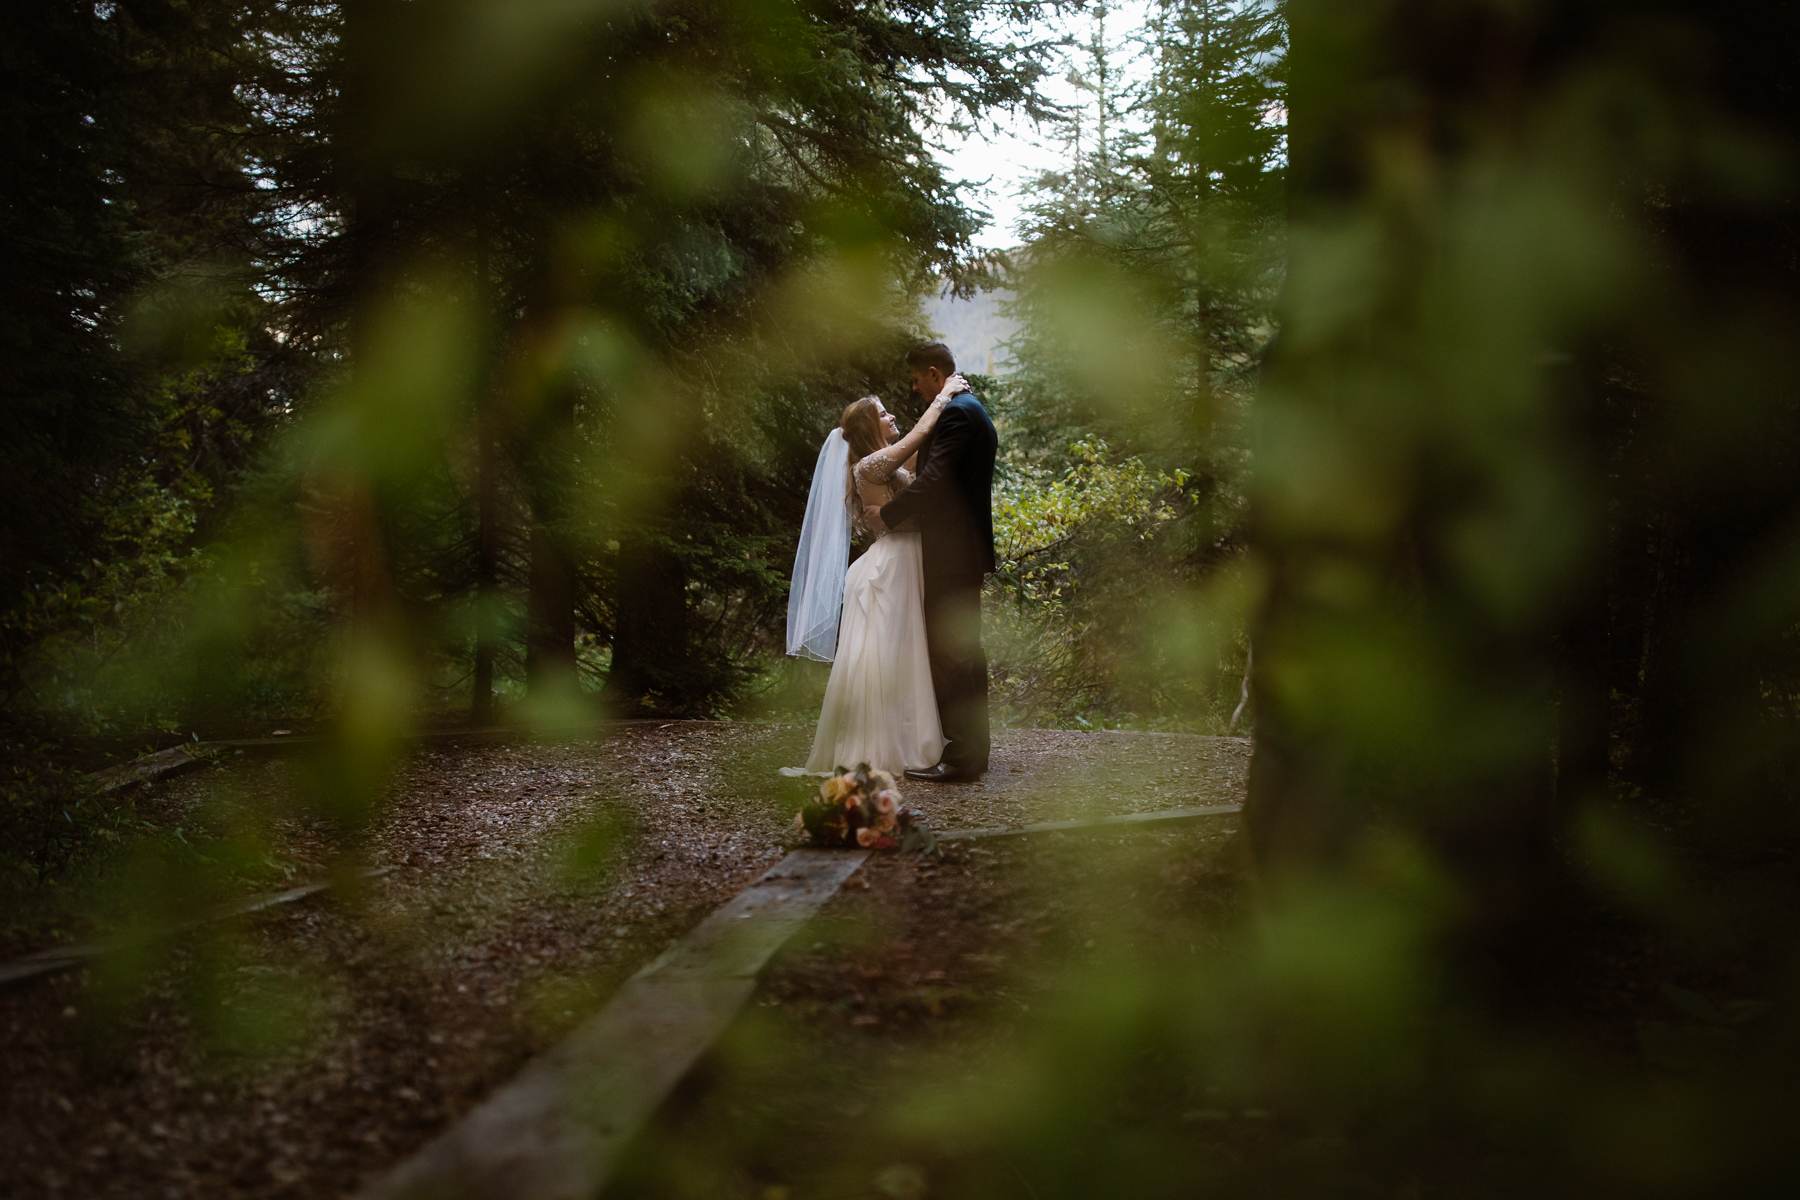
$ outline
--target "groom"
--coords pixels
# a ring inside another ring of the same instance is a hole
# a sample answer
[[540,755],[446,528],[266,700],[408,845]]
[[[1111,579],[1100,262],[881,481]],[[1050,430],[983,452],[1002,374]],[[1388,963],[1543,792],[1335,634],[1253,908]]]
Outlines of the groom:
[[[912,519],[922,535],[925,616],[931,671],[946,745],[937,766],[905,770],[906,778],[938,782],[973,781],[987,769],[990,750],[987,661],[981,642],[981,590],[984,576],[995,568],[991,496],[997,441],[993,424],[977,396],[965,391],[948,403],[920,450],[916,481],[884,506],[864,509],[866,523],[876,531]],[[938,396],[956,367],[949,349],[940,341],[916,347],[906,355],[914,391],[927,403]]]

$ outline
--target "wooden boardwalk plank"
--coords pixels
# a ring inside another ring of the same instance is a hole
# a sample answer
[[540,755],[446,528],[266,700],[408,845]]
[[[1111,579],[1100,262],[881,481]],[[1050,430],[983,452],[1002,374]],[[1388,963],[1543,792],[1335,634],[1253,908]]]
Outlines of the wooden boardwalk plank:
[[424,1198],[590,1200],[600,1192],[629,1142],[692,1065],[728,1027],[756,987],[756,975],[775,952],[865,861],[869,852],[804,849],[792,852],[754,884],[707,917],[676,945],[629,980],[605,1007],[409,1159],[359,1193],[362,1200],[420,1200]]
[[1188,820],[1241,813],[1242,804],[1219,805],[1181,808],[1099,817],[1067,819],[1010,827],[998,827],[952,830],[937,835],[940,841],[978,839],[1038,833],[1097,829],[1101,828]]
[[[243,915],[295,901],[333,887],[331,881],[321,881],[214,906],[193,917],[149,932],[57,947],[35,952],[0,965],[0,985],[20,981],[82,964],[111,953],[162,940],[198,925]],[[359,872],[361,878],[374,878],[388,873],[392,867],[378,867]]]
[[[333,739],[330,733],[310,733],[260,737],[229,738],[189,742],[142,755],[125,763],[87,773],[86,780],[102,795],[144,783],[152,782],[214,762],[225,751],[286,750],[329,747]],[[631,726],[670,722],[649,718],[617,718],[552,727],[495,726],[459,727],[417,730],[401,736],[400,741],[423,743],[487,743],[604,735]]]
[[[522,1195],[551,1200],[587,1200],[600,1194],[628,1144],[683,1076],[729,1026],[755,989],[757,975],[783,943],[867,860],[868,851],[794,850],[753,885],[710,914],[674,946],[628,981],[606,1006],[425,1147],[359,1193],[359,1200],[511,1200]],[[1238,813],[1241,805],[1221,805],[1042,823],[1015,828],[948,831],[939,837],[951,840],[1177,821]]]
[[[555,1200],[587,1200],[600,1194],[628,1144],[688,1070],[727,1029],[755,989],[757,975],[783,943],[807,921],[868,858],[868,852],[802,849],[789,854],[757,882],[708,916],[674,946],[628,981],[605,1007],[438,1137],[359,1194],[359,1200],[510,1200],[522,1196]],[[939,837],[950,840],[1179,821],[1238,813],[1241,805],[1220,805],[1041,823],[1017,828],[948,831]]]
[[360,1194],[366,1200],[520,1200],[590,1200],[599,1193],[629,1139],[649,1120],[661,1102],[731,1021],[756,988],[754,977],[672,979],[640,976],[628,981],[605,1009],[525,1069],[428,1145]]
[[805,848],[790,853],[755,884],[706,917],[698,926],[644,970],[646,974],[754,977],[783,942],[816,911],[867,858],[868,852]]
[[98,793],[104,795],[140,784],[165,778],[204,766],[209,760],[198,744],[183,744],[142,756],[121,765],[90,773],[87,777]]

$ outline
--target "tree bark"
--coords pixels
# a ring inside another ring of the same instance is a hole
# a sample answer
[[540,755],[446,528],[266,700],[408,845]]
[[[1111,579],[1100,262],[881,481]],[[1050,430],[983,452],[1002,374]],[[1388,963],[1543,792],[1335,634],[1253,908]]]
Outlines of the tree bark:
[[[1288,338],[1280,330],[1266,351],[1255,416],[1249,538],[1266,571],[1265,592],[1251,623],[1251,644],[1259,649],[1248,668],[1254,730],[1245,819],[1251,856],[1266,882],[1286,868],[1337,861],[1356,822],[1324,748],[1301,735],[1301,715],[1289,710],[1278,668],[1295,650],[1289,646],[1297,574],[1304,569],[1302,539],[1279,519],[1281,491],[1287,483],[1269,469],[1273,447],[1269,427],[1277,393],[1296,397],[1306,392],[1306,363],[1290,351]],[[1358,114],[1337,102],[1330,64],[1341,57],[1369,53],[1366,47],[1343,44],[1348,31],[1320,0],[1297,0],[1289,6],[1289,80],[1287,196],[1288,224],[1296,227],[1320,212],[1354,200],[1359,165],[1351,147]],[[1290,254],[1279,309],[1289,312],[1310,279],[1311,265],[1302,254]],[[1329,398],[1318,394],[1311,403],[1325,406]]]
[[571,542],[569,495],[575,428],[574,386],[565,379],[552,380],[541,420],[537,425],[531,503],[527,616],[526,676],[528,692],[534,696],[573,696],[578,690],[575,642],[576,561]]
[[608,700],[622,710],[674,714],[685,712],[691,700],[692,682],[683,675],[689,656],[686,576],[679,559],[648,530],[636,530],[621,540],[611,666],[605,690]]
[[[494,717],[494,669],[498,642],[497,609],[500,599],[498,580],[499,542],[499,463],[494,376],[490,368],[494,349],[490,335],[488,351],[482,358],[483,377],[477,381],[475,418],[477,489],[476,629],[470,719],[476,725],[490,724]],[[490,276],[488,234],[485,221],[477,215],[475,233],[475,263],[477,316],[484,332],[492,330],[497,319]]]
[[1606,515],[1615,510],[1615,486],[1609,463],[1610,430],[1607,423],[1604,372],[1592,354],[1553,363],[1549,369],[1561,386],[1562,406],[1570,415],[1568,435],[1582,468],[1601,498],[1593,515],[1593,552],[1584,557],[1564,608],[1557,635],[1557,706],[1556,808],[1562,813],[1603,797],[1610,777],[1611,711],[1611,589],[1616,576],[1614,548],[1617,540]]
[[[349,358],[353,377],[364,376],[378,349],[376,327],[380,311],[391,295],[396,274],[396,185],[388,158],[372,141],[371,133],[386,98],[385,90],[400,9],[392,0],[369,0],[344,9],[343,48],[345,79],[340,123],[335,131],[345,182],[352,305],[349,317]],[[339,492],[340,534],[346,542],[351,623],[358,636],[389,637],[397,600],[380,509],[379,484],[365,462],[352,464]],[[368,406],[378,399],[355,381],[348,394],[355,405]]]

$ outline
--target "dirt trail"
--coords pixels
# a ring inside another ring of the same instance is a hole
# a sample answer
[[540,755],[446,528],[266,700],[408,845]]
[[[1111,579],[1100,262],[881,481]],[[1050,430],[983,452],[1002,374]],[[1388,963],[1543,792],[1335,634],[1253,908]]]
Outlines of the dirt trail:
[[[172,942],[137,976],[111,966],[76,971],[0,992],[8,1079],[0,1087],[0,1195],[336,1196],[417,1146],[600,1002],[619,982],[773,863],[793,840],[786,824],[807,786],[775,772],[803,758],[811,730],[801,725],[683,723],[632,726],[599,740],[426,747],[405,766],[367,835],[366,861],[394,869],[359,895],[333,893]],[[1248,743],[1174,735],[1003,730],[982,784],[917,790],[908,796],[938,829],[1004,824],[1240,800]],[[295,758],[254,759],[161,784],[143,807],[165,820],[231,819],[229,813],[290,813],[306,766]],[[286,815],[267,822],[271,859],[297,879],[327,870],[335,850],[326,825]]]

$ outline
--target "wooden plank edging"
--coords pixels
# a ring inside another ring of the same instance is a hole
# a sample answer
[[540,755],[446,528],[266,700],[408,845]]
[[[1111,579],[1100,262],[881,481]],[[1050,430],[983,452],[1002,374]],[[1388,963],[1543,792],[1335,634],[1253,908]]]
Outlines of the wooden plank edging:
[[820,908],[867,859],[869,851],[794,850],[750,887],[716,910],[666,952],[627,981],[609,1003],[424,1147],[358,1193],[359,1200],[421,1200],[456,1196],[462,1200],[590,1200],[600,1192],[628,1145],[687,1071],[726,1030],[755,990],[757,974],[784,942]]
[[[316,882],[214,906],[188,919],[135,936],[120,936],[37,951],[0,965],[0,986],[85,964],[108,954],[160,941],[199,925],[243,915],[299,900],[332,887],[330,880]],[[358,873],[360,878],[375,878],[389,873],[393,867],[368,868]]]
[[1111,827],[1192,820],[1206,817],[1239,814],[1243,811],[1241,803],[1220,805],[1189,807],[1098,817],[1065,819],[1011,827],[993,827],[947,831],[937,835],[940,841],[980,839],[1038,833],[1087,830]]
[[200,752],[202,744],[182,744],[136,758],[124,764],[90,773],[87,778],[98,794],[104,795],[140,784],[168,777],[198,768],[207,762],[208,758]]
[[[141,755],[121,764],[87,773],[85,778],[102,794],[173,775],[213,761],[217,752],[283,750],[329,744],[331,733],[311,733],[193,741]],[[612,732],[629,727],[656,724],[663,728],[675,722],[659,718],[598,718],[593,721],[557,726],[499,725],[418,729],[399,736],[401,741],[422,743],[445,742],[493,743],[520,740],[571,738]]]
[[[869,851],[795,849],[754,884],[714,911],[668,950],[626,982],[608,1004],[419,1151],[360,1190],[356,1200],[416,1200],[450,1196],[460,1200],[589,1200],[602,1192],[629,1144],[695,1062],[721,1037],[754,992],[758,975],[777,950],[838,891],[869,857]],[[1182,821],[1238,813],[1241,805],[1220,805],[1041,823],[1014,828],[947,831],[941,841]]]

